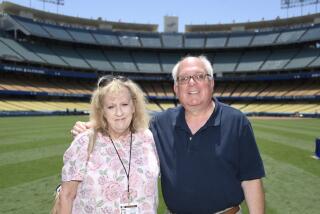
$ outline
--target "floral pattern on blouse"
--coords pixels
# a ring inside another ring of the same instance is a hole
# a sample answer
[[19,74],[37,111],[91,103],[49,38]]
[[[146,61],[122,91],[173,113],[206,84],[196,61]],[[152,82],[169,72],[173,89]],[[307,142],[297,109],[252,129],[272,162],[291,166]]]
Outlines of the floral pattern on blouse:
[[[62,169],[62,182],[74,180],[81,181],[78,187],[76,197],[73,203],[72,213],[80,214],[81,213],[89,213],[96,214],[105,213],[116,214],[120,213],[120,203],[124,203],[129,202],[128,196],[127,185],[128,180],[124,169],[115,150],[109,137],[105,136],[100,133],[97,134],[96,141],[93,150],[88,159],[89,130],[77,136],[70,146],[66,151],[64,155],[64,165]],[[157,212],[158,198],[158,188],[157,184],[159,173],[159,163],[153,137],[150,130],[132,133],[131,167],[129,177],[130,183],[130,197],[132,203],[138,204],[139,213],[154,214]],[[127,171],[128,171],[131,135],[129,134],[113,141]]]

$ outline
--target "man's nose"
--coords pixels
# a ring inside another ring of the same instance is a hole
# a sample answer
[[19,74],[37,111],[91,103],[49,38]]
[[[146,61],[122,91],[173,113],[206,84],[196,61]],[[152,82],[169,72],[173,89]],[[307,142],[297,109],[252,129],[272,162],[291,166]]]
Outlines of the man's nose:
[[192,85],[196,83],[196,80],[194,79],[195,77],[194,76],[190,76],[190,78],[188,84],[191,84]]

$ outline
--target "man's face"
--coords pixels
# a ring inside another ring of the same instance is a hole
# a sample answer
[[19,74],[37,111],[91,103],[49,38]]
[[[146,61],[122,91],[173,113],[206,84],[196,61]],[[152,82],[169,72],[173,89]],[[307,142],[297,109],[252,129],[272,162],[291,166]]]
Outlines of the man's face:
[[[205,67],[201,60],[195,57],[188,57],[181,62],[179,68],[177,75],[178,80],[176,82],[174,86],[174,90],[179,99],[180,103],[183,105],[186,110],[193,110],[204,108],[211,104],[214,82],[211,76],[210,77],[205,69]],[[191,76],[193,78],[187,78]]]

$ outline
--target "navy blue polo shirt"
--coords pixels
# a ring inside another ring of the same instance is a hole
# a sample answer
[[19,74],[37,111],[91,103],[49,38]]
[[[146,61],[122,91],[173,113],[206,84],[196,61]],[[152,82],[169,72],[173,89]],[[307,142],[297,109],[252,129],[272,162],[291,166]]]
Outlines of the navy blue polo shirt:
[[150,127],[154,137],[160,162],[162,190],[165,202],[168,208],[175,213],[212,213],[241,203],[244,199],[244,194],[241,185],[241,181],[262,178],[265,174],[263,164],[258,150],[250,123],[246,117],[239,111],[214,99],[215,105],[215,110],[204,126],[199,129],[195,134],[192,134],[186,122],[184,108],[180,106],[172,109],[169,109],[154,116]]

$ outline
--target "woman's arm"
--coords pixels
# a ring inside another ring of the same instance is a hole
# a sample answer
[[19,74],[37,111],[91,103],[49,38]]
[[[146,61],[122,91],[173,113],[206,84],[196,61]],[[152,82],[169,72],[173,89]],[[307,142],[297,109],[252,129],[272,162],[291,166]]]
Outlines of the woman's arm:
[[61,190],[59,195],[60,199],[60,205],[58,213],[61,214],[70,214],[72,211],[73,202],[75,198],[77,193],[77,189],[80,182],[81,181],[66,181],[68,182],[63,182],[61,186]]

